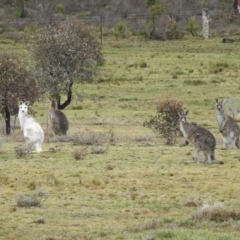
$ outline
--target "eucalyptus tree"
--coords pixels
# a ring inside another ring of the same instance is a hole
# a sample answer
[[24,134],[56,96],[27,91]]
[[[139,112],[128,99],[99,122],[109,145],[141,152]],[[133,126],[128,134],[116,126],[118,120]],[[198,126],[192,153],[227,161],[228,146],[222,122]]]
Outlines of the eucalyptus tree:
[[157,23],[157,20],[163,12],[164,10],[162,6],[159,2],[158,0],[147,0],[146,2],[147,6],[149,9],[150,15],[148,19],[147,18],[147,22],[151,25],[152,29],[150,33],[150,36],[154,38],[155,36],[155,31]]
[[[103,63],[103,57],[100,44],[95,37],[93,29],[78,20],[65,21],[56,26],[52,25],[47,26],[38,30],[31,40],[31,46],[32,54],[35,64],[36,69],[35,73],[40,87],[53,98],[57,100],[59,109],[63,109],[71,103],[72,97],[72,87],[74,83],[78,83],[84,81],[91,81],[97,73],[97,66]],[[61,95],[66,95],[68,100],[61,104]]]
[[2,53],[0,56],[0,109],[1,113],[5,120],[6,128],[6,133],[7,135],[11,133],[10,116],[17,114],[18,108],[18,101],[22,100],[26,100],[34,103],[41,96],[41,92],[34,78],[33,71],[31,67],[26,60],[20,59],[18,56],[10,55],[6,53]]

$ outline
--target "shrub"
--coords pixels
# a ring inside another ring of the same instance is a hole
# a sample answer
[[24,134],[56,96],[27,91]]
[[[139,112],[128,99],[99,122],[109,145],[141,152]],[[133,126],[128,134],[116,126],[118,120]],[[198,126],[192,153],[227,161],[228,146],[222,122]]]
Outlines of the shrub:
[[168,40],[177,39],[181,39],[184,35],[184,33],[178,29],[178,26],[176,22],[174,21],[176,20],[170,20],[170,21],[166,26],[165,33],[166,31],[166,37]]
[[166,144],[171,145],[175,144],[177,135],[178,135],[180,131],[178,121],[179,117],[178,116],[178,112],[181,112],[183,109],[183,104],[179,101],[174,99],[168,98],[164,100],[157,103],[157,114],[154,116],[150,116],[150,120],[143,123],[143,126],[147,127],[151,129],[156,133],[161,136],[166,140]]
[[84,158],[88,153],[88,148],[86,147],[82,148],[76,149],[75,150],[73,153],[75,159],[77,160],[84,159]]
[[196,21],[194,17],[190,17],[188,21],[187,22],[186,27],[186,31],[191,33],[193,35],[191,36],[196,36],[197,34],[197,32],[200,28],[200,26]]
[[141,61],[139,64],[139,67],[142,68],[146,68],[147,67],[147,63],[145,61]]
[[56,5],[56,11],[57,15],[61,16],[62,15],[63,15],[65,11],[64,6],[64,5],[60,3]]
[[91,154],[103,154],[107,152],[108,150],[108,146],[104,147],[95,146],[91,146]]
[[222,203],[214,203],[213,205],[205,204],[200,208],[192,214],[192,218],[198,220],[204,221],[207,220],[217,222],[224,222],[230,220],[235,220],[239,221],[240,219],[240,213],[238,210],[232,209],[228,209],[225,207],[224,207]]
[[214,74],[219,73],[224,71],[224,69],[229,68],[229,64],[226,62],[217,62],[213,64],[210,64],[210,68],[209,72]]
[[40,190],[39,190],[32,194],[28,195],[24,195],[20,194],[17,199],[17,206],[20,207],[34,207],[38,206],[38,207],[42,205],[46,198],[46,196],[44,192]]
[[116,39],[121,38],[125,38],[126,36],[127,31],[126,28],[125,24],[120,22],[121,23],[118,23],[115,27],[113,31],[113,35],[114,35]]

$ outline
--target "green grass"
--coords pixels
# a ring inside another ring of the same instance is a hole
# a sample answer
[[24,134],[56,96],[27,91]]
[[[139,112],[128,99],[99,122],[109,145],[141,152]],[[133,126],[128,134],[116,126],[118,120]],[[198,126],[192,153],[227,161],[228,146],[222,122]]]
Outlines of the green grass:
[[[15,148],[24,145],[22,134],[18,127],[12,135],[1,140],[0,149],[0,166],[1,170],[0,183],[0,239],[215,239],[240,239],[240,221],[231,220],[219,223],[208,219],[201,221],[192,218],[193,213],[200,208],[202,203],[222,203],[226,208],[239,209],[239,171],[240,163],[239,150],[235,149],[224,151],[220,150],[222,143],[215,118],[215,98],[238,98],[239,90],[239,73],[238,66],[240,45],[236,43],[224,45],[219,38],[205,40],[192,38],[179,41],[141,41],[137,39],[104,42],[103,47],[106,63],[101,68],[96,84],[83,83],[73,87],[74,101],[64,112],[70,120],[69,140],[65,142],[55,142],[46,121],[46,111],[49,105],[48,98],[43,98],[41,102],[33,106],[37,113],[36,117],[46,132],[42,153],[16,157]],[[225,162],[225,165],[207,165],[185,164],[185,160],[190,160],[193,156],[193,146],[179,147],[183,141],[180,137],[175,146],[166,146],[163,139],[157,138],[151,130],[142,126],[156,110],[156,103],[169,96],[175,98],[183,102],[185,107],[190,111],[189,118],[213,132],[217,140],[216,158]],[[40,198],[44,200],[40,206],[28,208],[18,206],[17,201],[20,195],[31,196],[40,191],[44,193]],[[20,44],[11,45],[3,44],[4,49],[13,51],[14,47],[24,57],[28,56],[26,48]],[[78,146],[72,141],[74,137],[89,137],[92,145],[82,142]],[[85,150],[86,155],[79,159],[75,158],[76,150]],[[222,68],[222,71],[211,71],[211,67]],[[147,67],[141,68],[139,64],[145,62]],[[105,150],[99,154],[98,149]]]

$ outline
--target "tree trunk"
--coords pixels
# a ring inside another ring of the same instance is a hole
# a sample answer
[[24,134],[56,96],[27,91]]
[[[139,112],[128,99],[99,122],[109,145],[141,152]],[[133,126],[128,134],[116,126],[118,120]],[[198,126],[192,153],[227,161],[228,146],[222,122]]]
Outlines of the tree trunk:
[[73,83],[70,83],[67,95],[67,99],[62,105],[61,102],[61,97],[59,96],[57,100],[58,104],[58,109],[61,110],[65,109],[71,102],[72,98],[72,87]]
[[10,119],[11,119],[10,116],[11,116],[10,112],[6,106],[5,111],[5,119],[6,131],[6,135],[10,135],[11,134],[11,130]]

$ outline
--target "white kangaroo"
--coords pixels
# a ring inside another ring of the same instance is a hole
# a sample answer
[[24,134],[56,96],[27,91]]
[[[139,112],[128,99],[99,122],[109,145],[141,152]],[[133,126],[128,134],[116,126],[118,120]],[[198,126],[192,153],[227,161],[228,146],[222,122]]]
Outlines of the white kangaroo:
[[24,137],[27,147],[27,151],[30,151],[33,145],[35,148],[35,152],[41,152],[42,150],[42,144],[44,140],[44,133],[42,128],[38,122],[32,117],[29,115],[28,114],[28,107],[29,103],[27,100],[26,102],[20,101],[19,104],[19,111],[18,115],[20,123],[21,129],[23,132]]
[[185,143],[188,145],[189,141],[194,145],[195,153],[194,162],[199,163],[200,163],[199,158],[199,152],[203,151],[205,158],[204,162],[208,163],[208,159],[212,164],[225,164],[221,161],[219,161],[215,159],[215,152],[216,142],[215,138],[211,132],[199,126],[189,123],[187,119],[188,111],[185,111],[180,113],[179,114],[180,130],[181,130],[185,139]]
[[223,142],[223,147],[222,149],[224,150],[228,148],[228,146],[232,146],[230,147],[233,148],[236,146],[238,148],[240,148],[240,144],[239,139],[240,129],[237,122],[230,116],[226,114],[224,114],[223,107],[224,102],[223,100],[221,101],[217,99],[215,99],[216,105],[216,117],[219,129],[220,133],[221,131]]

